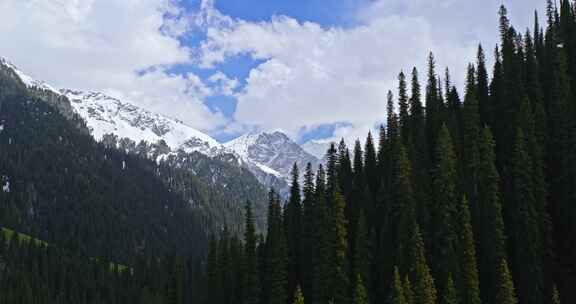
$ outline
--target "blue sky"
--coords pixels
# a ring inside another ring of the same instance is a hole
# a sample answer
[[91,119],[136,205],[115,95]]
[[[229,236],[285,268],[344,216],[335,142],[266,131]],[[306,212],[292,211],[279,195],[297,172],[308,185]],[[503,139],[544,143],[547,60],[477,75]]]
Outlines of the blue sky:
[[[289,16],[297,20],[313,22],[318,24],[325,28],[334,27],[348,28],[357,24],[356,13],[366,2],[362,0],[247,0],[240,1],[233,0],[218,0],[213,7],[225,15],[252,22],[268,22],[272,16]],[[246,84],[246,80],[250,71],[263,62],[259,60],[255,60],[247,55],[238,55],[219,65],[214,68],[207,69],[192,65],[176,65],[171,68],[174,73],[180,73],[193,72],[205,79],[209,77],[217,70],[224,72],[228,76],[236,78],[240,81],[239,90]],[[226,117],[233,119],[237,104],[237,100],[231,96],[217,95],[206,98],[206,103],[211,110],[222,112]],[[320,125],[302,133],[298,140],[300,142],[331,137],[338,123]],[[198,46],[206,36],[196,31],[194,34],[186,35],[179,39],[182,43],[193,48]],[[184,0],[179,3],[188,13],[194,13],[200,9],[201,1],[195,0]],[[234,138],[244,131],[225,133],[214,135],[218,140],[224,142]]]
[[396,91],[398,72],[418,67],[423,81],[427,55],[431,50],[435,54],[439,73],[449,66],[455,86],[461,89],[468,63],[474,61],[477,45],[482,43],[490,58],[498,39],[498,7],[504,2],[508,7],[513,24],[522,31],[532,23],[534,9],[543,10],[545,0],[193,0],[149,0],[129,1],[107,0],[63,0],[55,1],[3,0],[0,13],[0,56],[6,57],[32,76],[46,81],[55,87],[99,91],[137,104],[149,110],[179,119],[223,142],[250,131],[283,131],[298,142],[316,139],[346,139],[350,144],[386,120],[385,102],[388,90]]

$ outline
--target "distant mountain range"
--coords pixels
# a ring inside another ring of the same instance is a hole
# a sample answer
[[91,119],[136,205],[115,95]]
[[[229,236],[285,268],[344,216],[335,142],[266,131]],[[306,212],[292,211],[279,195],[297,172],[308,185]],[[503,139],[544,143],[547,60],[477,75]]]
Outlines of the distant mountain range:
[[226,158],[229,162],[248,169],[267,188],[273,187],[283,194],[287,194],[291,170],[295,162],[302,171],[309,162],[316,168],[329,144],[313,142],[300,146],[282,132],[265,132],[245,134],[227,143],[220,143],[210,136],[194,128],[179,120],[146,110],[133,102],[117,99],[99,92],[86,92],[70,89],[57,89],[45,82],[34,79],[6,60],[0,57],[0,65],[13,71],[31,91],[53,102],[65,116],[82,118],[83,125],[97,141],[102,141],[112,135],[117,142],[126,141],[135,146],[142,142],[159,147],[149,156],[160,162],[171,155],[197,152],[212,158]]

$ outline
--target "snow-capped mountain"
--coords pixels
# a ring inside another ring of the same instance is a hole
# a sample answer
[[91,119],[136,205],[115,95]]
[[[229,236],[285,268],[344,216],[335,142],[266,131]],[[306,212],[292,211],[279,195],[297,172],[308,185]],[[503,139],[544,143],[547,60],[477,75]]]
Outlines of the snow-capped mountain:
[[214,155],[221,151],[223,147],[213,138],[193,128],[178,120],[167,117],[160,114],[150,112],[131,103],[119,100],[98,92],[82,92],[70,90],[61,90],[62,94],[68,97],[74,110],[83,117],[94,138],[99,141],[107,134],[112,134],[122,138],[127,138],[136,142],[145,141],[149,143],[156,143],[163,140],[172,151],[182,150],[187,153],[197,151],[209,155]]
[[84,92],[67,89],[58,90],[46,83],[29,76],[8,61],[0,57],[0,68],[21,80],[31,93],[58,108],[62,114],[71,120],[75,119],[81,122],[78,126],[87,130],[98,141],[103,141],[106,136],[113,135],[119,140],[128,139],[136,144],[142,141],[165,148],[155,150],[154,157],[158,160],[163,160],[170,155],[175,155],[180,152],[189,153],[199,152],[208,156],[228,159],[230,163],[235,163],[250,170],[264,186],[277,188],[281,194],[287,194],[292,166],[296,163],[302,172],[309,162],[316,168],[319,162],[318,158],[306,151],[282,132],[246,134],[230,142],[222,144],[206,134],[178,120],[142,108],[131,102],[114,98],[98,92]]
[[252,163],[259,167],[262,171],[282,178],[288,181],[290,178],[290,173],[295,162],[302,172],[309,162],[315,167],[318,165],[319,159],[307,152],[300,146],[289,138],[286,134],[277,131],[270,133],[262,132],[245,134],[223,145],[232,150],[240,156],[242,160]]
[[4,58],[0,57],[0,65],[1,65],[13,71],[20,79],[25,86],[29,88],[49,91],[54,93],[59,94],[58,90],[57,90],[45,82],[39,81],[24,73],[20,70],[14,65],[10,62]]

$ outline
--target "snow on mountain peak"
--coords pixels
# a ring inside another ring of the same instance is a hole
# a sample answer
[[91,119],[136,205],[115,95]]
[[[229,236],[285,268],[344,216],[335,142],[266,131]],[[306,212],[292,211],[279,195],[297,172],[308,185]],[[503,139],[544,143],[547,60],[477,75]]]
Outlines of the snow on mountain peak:
[[148,111],[129,102],[124,101],[96,92],[85,92],[70,90],[61,90],[62,95],[67,96],[76,112],[84,118],[93,135],[96,140],[101,140],[105,134],[113,134],[121,138],[129,138],[137,143],[143,140],[153,144],[162,140],[173,150],[182,150],[186,152],[192,152],[196,151],[211,155],[223,147],[213,138],[193,128],[178,120]]
[[26,87],[35,89],[46,90],[54,93],[59,95],[60,93],[54,88],[45,82],[43,81],[39,81],[28,75],[23,72],[19,69],[13,64],[4,58],[0,57],[0,65],[6,66],[10,69],[12,69],[24,84]]
[[289,179],[291,168],[295,162],[302,170],[309,162],[316,166],[318,159],[305,151],[285,134],[279,131],[269,133],[263,132],[246,134],[224,144],[225,147],[236,152],[239,156],[245,160],[259,165],[260,168],[265,167],[273,170],[277,172],[286,179]]

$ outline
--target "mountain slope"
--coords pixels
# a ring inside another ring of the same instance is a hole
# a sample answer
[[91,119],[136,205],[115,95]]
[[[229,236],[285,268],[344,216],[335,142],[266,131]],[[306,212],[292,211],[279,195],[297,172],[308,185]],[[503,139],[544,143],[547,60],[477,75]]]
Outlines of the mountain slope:
[[[9,191],[0,191],[0,221],[2,225],[37,237],[53,244],[79,252],[87,256],[98,256],[106,259],[125,262],[132,256],[141,254],[152,255],[159,253],[200,254],[205,249],[206,237],[202,215],[193,208],[155,176],[156,163],[103,146],[77,128],[51,105],[30,95],[17,80],[2,72],[0,76],[0,123],[3,127],[0,136],[0,174],[9,184]],[[203,201],[203,197],[199,195],[195,199]]]
[[98,92],[82,92],[70,90],[64,90],[60,92],[69,99],[74,110],[85,119],[87,125],[95,139],[99,141],[107,134],[113,134],[121,138],[128,138],[136,142],[145,141],[149,143],[156,143],[163,140],[172,151],[181,150],[187,152],[198,151],[208,155],[214,155],[221,149],[221,145],[211,137],[193,128],[180,121],[158,114],[147,111],[128,102],[119,100]]
[[284,133],[278,131],[270,133],[263,132],[245,134],[223,145],[238,154],[241,159],[250,166],[260,180],[266,184],[272,184],[282,193],[286,193],[292,167],[296,163],[302,172],[309,162],[315,167],[319,164],[319,160],[315,157],[304,150]]

